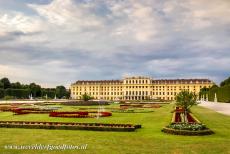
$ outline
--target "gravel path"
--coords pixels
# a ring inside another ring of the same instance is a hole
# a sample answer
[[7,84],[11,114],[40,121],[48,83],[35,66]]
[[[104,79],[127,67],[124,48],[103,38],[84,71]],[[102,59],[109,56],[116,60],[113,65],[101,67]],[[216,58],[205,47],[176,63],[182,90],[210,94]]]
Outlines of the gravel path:
[[202,102],[198,105],[201,106],[202,106],[210,109],[223,114],[228,115],[230,116],[230,103],[220,103],[214,102],[200,101]]

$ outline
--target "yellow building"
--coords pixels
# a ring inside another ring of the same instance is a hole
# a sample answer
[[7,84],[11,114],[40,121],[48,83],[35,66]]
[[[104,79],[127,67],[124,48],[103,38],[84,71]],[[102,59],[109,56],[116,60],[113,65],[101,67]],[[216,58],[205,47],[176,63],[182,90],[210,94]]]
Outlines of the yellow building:
[[156,80],[148,77],[138,76],[136,77],[127,77],[121,80],[107,80],[85,81],[86,80],[77,81],[71,85],[71,97],[74,99],[81,99],[81,96],[86,93],[96,99],[115,100],[136,100],[155,99],[174,100],[176,94],[177,94],[182,90],[188,90],[198,94],[201,88],[206,87],[208,88],[215,84],[208,79],[158,79]]

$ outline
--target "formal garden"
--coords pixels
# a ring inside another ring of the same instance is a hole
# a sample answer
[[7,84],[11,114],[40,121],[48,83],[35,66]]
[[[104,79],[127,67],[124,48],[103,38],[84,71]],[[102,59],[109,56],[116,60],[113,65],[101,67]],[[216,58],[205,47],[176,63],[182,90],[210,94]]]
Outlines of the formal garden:
[[[1,146],[0,153],[31,153],[31,150],[10,150],[4,149],[4,145],[29,145],[33,144],[54,145],[65,144],[69,145],[88,144],[87,149],[83,151],[66,150],[65,153],[151,153],[229,153],[230,149],[229,147],[230,135],[229,131],[230,127],[230,117],[215,112],[195,105],[190,109],[187,120],[193,123],[194,127],[192,127],[193,131],[200,130],[200,125],[204,128],[209,128],[213,133],[203,136],[187,136],[175,133],[166,133],[161,130],[167,127],[173,129],[181,128],[180,122],[184,120],[183,116],[184,110],[175,103],[167,104],[161,104],[156,106],[140,107],[129,105],[125,107],[121,104],[112,104],[100,106],[98,105],[85,106],[65,105],[58,103],[49,103],[45,105],[40,104],[28,105],[5,105],[1,106],[0,119],[1,117],[0,127],[1,131],[0,136],[1,140],[0,145]],[[109,113],[109,116],[79,117],[76,115],[86,115],[93,111],[96,116],[98,112],[104,112]],[[63,153],[63,151],[54,150],[49,153]],[[36,150],[36,153],[45,153],[41,150]],[[49,116],[52,114],[61,115],[63,116]],[[25,113],[23,114],[18,114],[17,111]],[[65,112],[69,117],[65,118]],[[195,124],[200,124],[199,127]]]

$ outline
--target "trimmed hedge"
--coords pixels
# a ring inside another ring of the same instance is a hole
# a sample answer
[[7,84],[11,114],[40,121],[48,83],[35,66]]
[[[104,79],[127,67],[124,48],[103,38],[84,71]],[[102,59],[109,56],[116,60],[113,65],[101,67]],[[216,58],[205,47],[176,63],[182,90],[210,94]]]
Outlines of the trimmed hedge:
[[82,130],[101,131],[124,131],[126,132],[135,131],[135,129],[141,128],[141,125],[125,124],[112,124],[94,123],[77,123],[59,122],[45,122],[27,121],[0,121],[0,127],[13,128],[20,128],[39,129],[55,129],[74,130]]
[[223,102],[230,103],[230,85],[226,85],[226,86],[219,87],[215,87],[211,88],[210,89],[206,91],[200,92],[199,96],[200,94],[200,98],[202,94],[203,95],[206,97],[207,94],[208,96],[208,100],[210,101],[214,101],[215,95],[216,93],[217,97],[217,101],[219,102]]
[[195,131],[185,130],[181,130],[175,129],[164,127],[161,131],[165,133],[176,135],[180,135],[191,136],[198,136],[209,135],[214,134],[214,132],[207,128],[207,129]]

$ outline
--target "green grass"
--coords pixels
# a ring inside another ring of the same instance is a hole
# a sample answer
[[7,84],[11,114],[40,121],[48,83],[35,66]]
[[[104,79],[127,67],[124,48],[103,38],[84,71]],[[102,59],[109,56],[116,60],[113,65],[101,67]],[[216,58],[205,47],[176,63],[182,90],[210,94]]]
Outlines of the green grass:
[[[0,112],[0,119],[3,120],[54,121],[63,121],[67,122],[71,121],[76,122],[92,122],[115,123],[125,123],[142,124],[142,128],[134,132],[107,132],[91,131],[69,130],[54,130],[32,129],[0,128],[0,154],[17,154],[46,153],[53,153],[57,154],[68,153],[74,154],[78,153],[95,154],[108,154],[106,153],[115,154],[119,153],[122,154],[136,154],[134,153],[143,154],[148,153],[152,154],[157,153],[162,154],[178,154],[182,153],[189,154],[194,154],[198,153],[205,154],[230,154],[230,117],[215,112],[208,109],[196,106],[191,109],[197,118],[215,132],[215,134],[210,136],[177,136],[165,134],[160,131],[162,127],[168,125],[171,120],[172,114],[172,104],[168,105],[164,105],[160,108],[154,110],[154,112],[146,113],[113,113],[113,116],[98,119],[90,118],[83,119],[79,118],[62,118],[48,117],[48,114],[38,114],[18,115],[14,115],[10,112]],[[32,144],[55,145],[59,145],[63,144],[70,145],[75,145],[88,144],[87,150],[69,150],[61,151],[55,150],[51,151],[43,150],[8,150],[4,149],[4,145],[34,145]],[[76,109],[76,107],[67,106],[61,110],[71,110]]]

